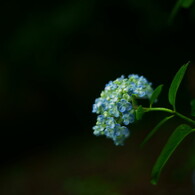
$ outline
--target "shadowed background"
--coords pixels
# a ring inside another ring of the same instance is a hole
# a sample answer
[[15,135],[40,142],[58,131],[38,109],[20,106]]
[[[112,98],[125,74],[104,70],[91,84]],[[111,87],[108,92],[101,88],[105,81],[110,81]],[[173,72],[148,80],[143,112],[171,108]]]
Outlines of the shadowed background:
[[0,142],[0,160],[1,166],[0,173],[0,194],[4,195],[27,194],[55,194],[82,195],[95,194],[115,195],[126,194],[192,194],[191,173],[195,163],[193,158],[189,159],[193,142],[192,138],[187,138],[171,160],[166,169],[161,181],[156,188],[149,183],[151,169],[162,147],[171,131],[180,121],[174,120],[162,129],[146,147],[140,150],[139,145],[144,137],[164,114],[147,115],[142,123],[133,125],[132,130],[132,135],[126,142],[125,147],[115,147],[111,141],[103,137],[99,138],[92,135],[92,127],[95,123],[96,117],[91,111],[94,99],[98,97],[105,84],[110,80],[114,80],[123,74],[127,76],[133,73],[143,75],[156,87],[160,84],[165,84],[162,95],[157,105],[166,105],[168,87],[174,75],[181,65],[191,59],[191,64],[178,95],[177,104],[180,111],[188,115],[190,111],[189,100],[195,97],[195,75],[194,58],[195,28],[195,3],[189,9],[181,8],[171,22],[169,22],[171,13],[177,1],[132,0],[116,1],[103,0],[67,1],[63,2],[33,1],[16,1],[9,0],[1,3],[0,10],[1,19],[0,44],[0,127],[1,131]]

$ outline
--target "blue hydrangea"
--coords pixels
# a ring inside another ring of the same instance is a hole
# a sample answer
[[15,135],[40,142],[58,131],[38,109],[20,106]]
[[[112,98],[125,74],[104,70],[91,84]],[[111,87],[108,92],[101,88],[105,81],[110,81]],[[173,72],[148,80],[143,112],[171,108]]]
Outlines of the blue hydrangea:
[[153,91],[151,85],[144,76],[139,76],[135,74],[130,74],[127,79],[123,75],[114,81],[110,81],[107,85],[106,83],[105,89],[101,92],[100,97],[95,100],[93,107],[92,112],[98,114],[96,125],[93,127],[94,133],[97,136],[104,135],[108,138],[112,139],[116,145],[123,145],[125,140],[130,134],[129,130],[126,126],[135,121],[135,109],[133,108],[132,101],[133,98],[150,98]]

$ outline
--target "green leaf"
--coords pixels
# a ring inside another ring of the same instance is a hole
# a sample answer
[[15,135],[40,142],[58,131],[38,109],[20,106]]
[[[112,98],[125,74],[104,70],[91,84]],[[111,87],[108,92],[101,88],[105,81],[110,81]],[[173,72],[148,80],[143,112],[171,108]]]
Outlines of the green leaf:
[[173,107],[175,111],[175,104],[177,91],[183,78],[187,68],[189,64],[189,61],[188,63],[182,66],[176,74],[173,80],[169,89],[168,97],[169,101],[169,102]]
[[191,116],[195,116],[195,99],[194,99],[193,100],[192,99],[190,103],[191,105]]
[[160,94],[162,90],[163,85],[159,85],[153,92],[151,97],[150,100],[150,106],[152,106],[152,105],[158,97]]
[[184,8],[188,8],[193,4],[194,0],[183,0],[181,6]]
[[178,126],[169,138],[167,142],[157,160],[153,168],[151,177],[152,175],[151,183],[155,185],[157,184],[159,177],[163,167],[164,167],[170,157],[177,147],[186,136],[195,131],[195,129],[193,129],[189,126],[185,124],[181,124],[183,125]]
[[137,120],[141,120],[144,113],[144,111],[142,105],[141,105],[137,108],[136,113],[136,118]]
[[151,132],[150,130],[150,132],[144,140],[141,145],[142,148],[144,144],[149,141],[149,140],[157,131],[162,125],[170,119],[174,117],[174,115],[170,115],[172,116],[166,117],[157,124],[152,130]]

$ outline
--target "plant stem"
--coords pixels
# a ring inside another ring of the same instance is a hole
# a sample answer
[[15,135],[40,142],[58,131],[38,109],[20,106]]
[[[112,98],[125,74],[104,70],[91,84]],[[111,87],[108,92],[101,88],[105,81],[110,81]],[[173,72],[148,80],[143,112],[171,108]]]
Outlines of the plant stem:
[[171,110],[171,109],[159,107],[155,107],[157,108],[143,108],[145,112],[156,111],[161,111],[170,113],[175,115],[193,124],[194,125],[195,125],[195,121],[191,119],[188,117],[184,116],[184,115],[179,113],[179,112]]
[[175,111],[172,110],[167,108],[159,107],[155,107],[157,108],[144,108],[145,113],[146,112],[155,111],[162,111],[170,113],[175,114]]
[[191,119],[190,118],[183,115],[177,112],[175,112],[175,116],[176,115],[181,118],[195,125],[195,121]]

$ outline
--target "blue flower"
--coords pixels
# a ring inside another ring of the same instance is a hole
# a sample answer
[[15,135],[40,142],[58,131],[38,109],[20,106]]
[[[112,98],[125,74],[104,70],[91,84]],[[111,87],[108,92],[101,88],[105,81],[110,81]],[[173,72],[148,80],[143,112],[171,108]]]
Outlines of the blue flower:
[[110,103],[108,112],[109,112],[110,115],[116,117],[116,118],[120,116],[119,110],[118,109],[115,103]]
[[115,127],[113,128],[107,127],[105,130],[105,134],[107,138],[109,138],[113,139],[113,140],[116,146],[117,145],[123,145],[124,141],[129,135],[130,134],[128,128],[124,126],[122,126],[119,124],[115,124]]
[[114,132],[114,134],[112,138],[114,141],[115,145],[122,145],[124,144],[124,140],[128,137],[129,137],[130,133],[127,127],[119,125],[118,123],[115,127]]
[[108,109],[108,104],[109,104],[108,100],[102,98],[98,98],[95,100],[95,104],[93,104],[93,108],[92,111],[93,113],[97,113],[98,114],[103,112],[101,111],[104,111]]
[[[135,110],[132,105],[132,98],[150,98],[153,91],[151,85],[143,76],[139,76],[135,74],[130,74],[127,79],[123,75],[115,80],[109,82],[101,93],[99,98],[96,99],[93,107],[92,112],[98,114],[96,125],[93,128],[95,136],[104,135],[108,138],[112,139],[116,145],[123,145],[124,141],[130,134],[129,129],[125,126],[133,123],[135,120]],[[124,126],[121,125],[124,124]]]
[[125,112],[122,117],[123,121],[124,124],[127,125],[134,122],[135,120],[135,115],[129,112]]
[[133,94],[140,98],[150,98],[153,91],[153,89],[151,87],[152,84],[148,82],[146,78],[142,76],[139,77],[138,75],[132,74],[128,76],[129,80],[131,80],[132,84],[133,87],[129,89],[129,93],[132,95]]
[[117,103],[119,111],[123,113],[124,112],[128,111],[132,109],[132,104],[126,100],[125,99],[121,99],[120,102]]
[[115,90],[117,87],[117,85],[112,82],[111,80],[107,85],[106,83],[105,90]]

